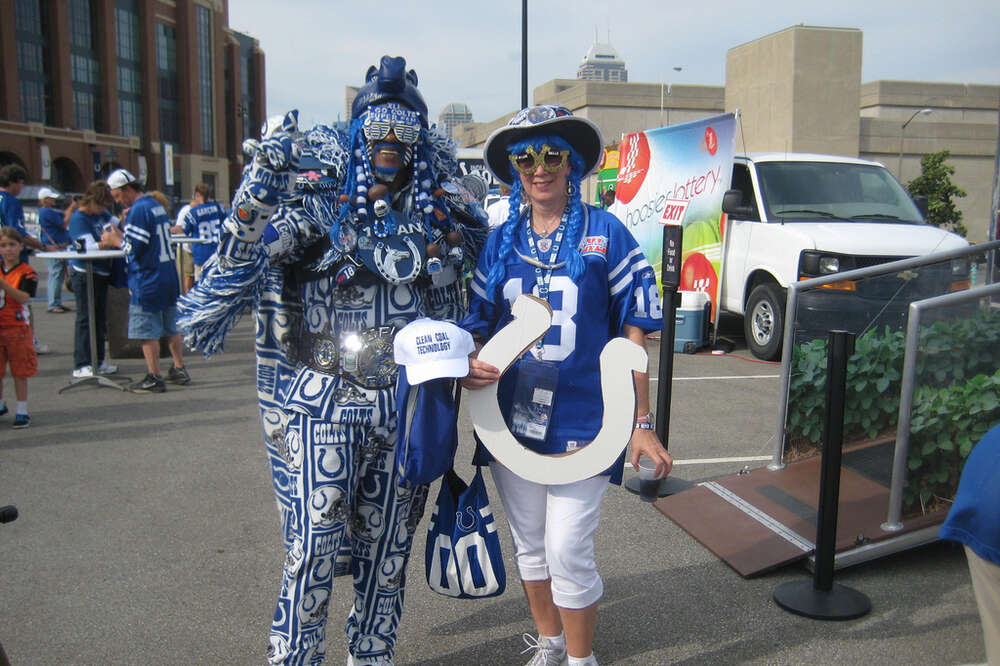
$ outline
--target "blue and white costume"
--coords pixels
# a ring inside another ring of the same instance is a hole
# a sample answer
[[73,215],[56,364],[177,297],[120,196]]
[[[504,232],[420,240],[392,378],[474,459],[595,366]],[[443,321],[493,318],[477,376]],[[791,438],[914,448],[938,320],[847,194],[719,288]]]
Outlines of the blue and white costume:
[[[272,664],[317,664],[323,661],[328,603],[334,576],[351,573],[356,596],[346,626],[352,664],[390,664],[402,609],[406,567],[414,531],[423,511],[428,487],[405,488],[397,482],[394,460],[396,429],[396,368],[391,357],[393,332],[418,317],[459,320],[464,313],[459,282],[462,258],[474,258],[485,234],[485,216],[477,206],[466,207],[443,178],[455,168],[454,144],[426,124],[426,107],[402,58],[384,58],[380,68],[371,68],[354,105],[350,128],[317,127],[296,137],[294,111],[266,135],[247,170],[222,233],[218,252],[199,284],[181,300],[181,322],[188,344],[210,353],[219,350],[224,336],[247,306],[256,308],[257,391],[287,553],[271,632],[268,659]],[[400,173],[382,173],[372,165],[373,139],[387,142],[388,126],[403,144],[407,159]],[[433,275],[427,271],[431,256],[442,256]],[[378,181],[390,184],[383,196],[376,196]]]

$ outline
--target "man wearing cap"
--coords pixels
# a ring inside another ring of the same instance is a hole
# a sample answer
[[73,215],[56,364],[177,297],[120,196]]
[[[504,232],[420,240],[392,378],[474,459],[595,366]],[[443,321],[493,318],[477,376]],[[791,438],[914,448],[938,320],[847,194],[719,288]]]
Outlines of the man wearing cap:
[[[147,365],[147,375],[129,388],[135,393],[161,393],[166,391],[165,381],[185,385],[191,381],[183,362],[183,341],[176,324],[176,301],[179,294],[179,281],[174,267],[175,255],[170,242],[170,221],[162,205],[150,196],[144,195],[134,176],[125,169],[118,169],[109,176],[108,181],[112,196],[119,205],[129,209],[124,235],[116,228],[111,228],[102,235],[101,243],[125,250],[130,295],[128,337],[141,340],[143,355]],[[165,380],[160,373],[160,337],[167,337],[173,362]]]
[[[61,211],[54,208],[59,194],[51,188],[43,187],[39,192],[39,207],[38,215],[42,239],[51,247],[58,249],[65,249],[70,244],[70,237],[68,231],[68,220]],[[66,263],[64,259],[47,259],[48,276],[47,281],[47,311],[55,313],[64,313],[69,310],[61,301],[61,293],[66,274]]]
[[353,103],[349,131],[320,125],[298,134],[296,111],[268,121],[261,143],[244,144],[251,155],[220,240],[216,261],[181,301],[181,322],[189,346],[212,354],[240,314],[251,305],[257,313],[257,389],[287,553],[269,640],[268,661],[273,664],[319,663],[327,649],[325,626],[334,576],[351,573],[356,597],[346,623],[348,664],[391,664],[402,609],[406,567],[414,533],[426,500],[427,486],[402,484],[395,465],[397,367],[393,360],[393,336],[399,328],[423,316],[455,322],[464,312],[458,281],[464,257],[474,257],[486,233],[484,216],[474,217],[451,195],[444,178],[457,167],[453,142],[428,126],[426,105],[403,58],[385,57],[369,70]]

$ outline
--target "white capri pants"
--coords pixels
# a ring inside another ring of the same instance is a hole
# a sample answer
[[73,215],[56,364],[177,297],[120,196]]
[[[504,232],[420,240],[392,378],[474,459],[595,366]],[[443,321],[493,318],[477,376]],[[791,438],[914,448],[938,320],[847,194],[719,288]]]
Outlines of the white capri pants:
[[570,484],[548,485],[527,481],[496,462],[491,462],[490,470],[506,513],[514,542],[516,562],[522,581],[543,581],[551,578],[552,598],[557,606],[569,609],[583,609],[597,602],[603,594],[603,582],[596,568],[594,538],[600,519],[600,505],[609,484],[609,476],[597,476]]

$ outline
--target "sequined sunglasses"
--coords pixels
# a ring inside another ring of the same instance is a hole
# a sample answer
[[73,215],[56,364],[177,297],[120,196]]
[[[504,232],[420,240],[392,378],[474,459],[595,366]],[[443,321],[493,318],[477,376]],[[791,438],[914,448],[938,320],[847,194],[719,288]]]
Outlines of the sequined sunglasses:
[[421,127],[418,114],[395,104],[387,104],[374,107],[370,110],[363,123],[363,128],[366,139],[370,142],[382,140],[392,131],[399,142],[409,145],[416,144],[420,136]]
[[563,169],[567,163],[570,151],[552,148],[546,144],[541,147],[540,151],[536,151],[533,146],[529,146],[521,153],[509,155],[509,159],[516,170],[521,173],[527,175],[533,174],[540,165],[547,173],[556,173]]

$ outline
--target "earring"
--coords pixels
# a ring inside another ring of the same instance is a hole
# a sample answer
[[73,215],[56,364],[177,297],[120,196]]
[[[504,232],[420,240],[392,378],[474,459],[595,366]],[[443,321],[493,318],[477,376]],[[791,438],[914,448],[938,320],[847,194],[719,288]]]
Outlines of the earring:
[[567,186],[567,194],[569,197],[573,197],[576,193],[577,189],[575,185],[572,183],[568,183]]

